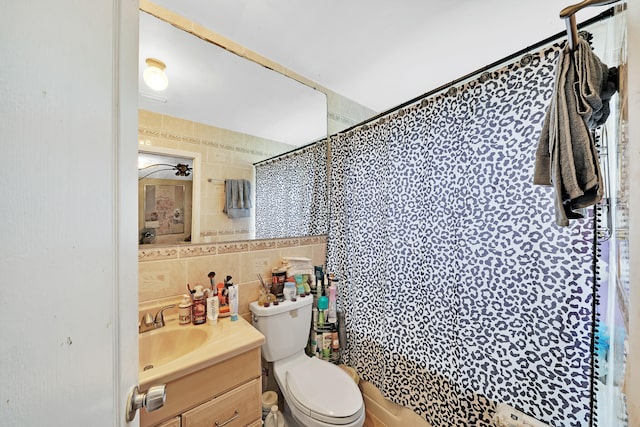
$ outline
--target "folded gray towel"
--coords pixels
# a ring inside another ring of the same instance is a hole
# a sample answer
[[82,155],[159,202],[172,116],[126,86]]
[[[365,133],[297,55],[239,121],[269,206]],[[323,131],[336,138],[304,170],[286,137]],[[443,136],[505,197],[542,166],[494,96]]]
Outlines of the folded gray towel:
[[242,193],[243,189],[242,183],[238,180],[232,180],[232,208],[243,209],[243,197]]
[[243,207],[248,209],[252,207],[251,200],[251,182],[245,179],[241,181],[243,181]]
[[570,210],[585,207],[599,202],[602,197],[603,186],[597,152],[590,129],[602,125],[609,115],[608,100],[612,95],[608,79],[608,67],[599,60],[585,40],[580,39],[574,51],[567,47],[560,53],[557,65],[553,96],[547,111],[537,149],[534,176],[534,185],[553,185],[555,190],[555,201],[556,223],[560,226],[569,226],[569,218],[581,217]]
[[230,180],[225,180],[225,204],[222,211],[230,218],[236,218],[249,217],[251,204],[250,198],[251,184],[248,180],[242,179],[234,179]]

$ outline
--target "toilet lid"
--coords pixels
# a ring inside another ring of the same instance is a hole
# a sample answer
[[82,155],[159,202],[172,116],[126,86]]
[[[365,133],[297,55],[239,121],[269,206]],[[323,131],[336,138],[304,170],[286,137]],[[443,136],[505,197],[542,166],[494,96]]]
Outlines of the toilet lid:
[[359,389],[351,377],[338,367],[328,362],[315,358],[304,357],[302,361],[289,369],[286,376],[286,385],[293,402],[300,411],[313,418],[335,424],[347,424],[353,422],[360,416],[363,405],[362,397]]

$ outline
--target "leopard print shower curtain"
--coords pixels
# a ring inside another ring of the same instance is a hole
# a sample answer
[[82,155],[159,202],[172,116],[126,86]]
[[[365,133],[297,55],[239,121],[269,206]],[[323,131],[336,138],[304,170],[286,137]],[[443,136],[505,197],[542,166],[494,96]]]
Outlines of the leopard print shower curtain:
[[493,426],[492,417],[497,403],[504,402],[553,426],[588,426],[590,421],[590,390],[593,277],[593,223],[588,219],[573,222],[569,228],[555,226],[552,189],[531,184],[535,152],[544,114],[551,96],[558,45],[554,45],[451,90],[425,99],[381,119],[330,139],[330,206],[327,268],[341,279],[339,306],[346,314],[347,346],[343,359],[394,402],[413,409],[435,427]]

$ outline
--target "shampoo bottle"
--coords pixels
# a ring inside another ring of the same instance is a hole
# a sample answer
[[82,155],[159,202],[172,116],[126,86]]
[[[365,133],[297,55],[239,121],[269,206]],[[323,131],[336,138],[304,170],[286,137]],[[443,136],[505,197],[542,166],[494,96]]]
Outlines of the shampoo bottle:
[[196,286],[195,288],[196,292],[194,293],[192,309],[192,324],[197,325],[202,324],[206,322],[206,299],[203,290],[202,286]]

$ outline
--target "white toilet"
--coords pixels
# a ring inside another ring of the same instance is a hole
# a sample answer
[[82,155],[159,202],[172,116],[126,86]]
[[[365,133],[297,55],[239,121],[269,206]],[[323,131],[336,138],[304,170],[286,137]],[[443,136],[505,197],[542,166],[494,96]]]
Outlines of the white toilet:
[[262,355],[265,360],[273,363],[273,369],[276,380],[283,394],[288,411],[302,427],[328,427],[332,426],[353,427],[360,427],[364,424],[365,414],[364,404],[360,390],[351,377],[344,371],[335,365],[317,358],[308,357],[304,351],[309,336],[313,297],[298,298],[296,302],[284,301],[275,306],[263,307],[254,302],[250,304],[254,326],[265,336],[266,340],[262,347]]

